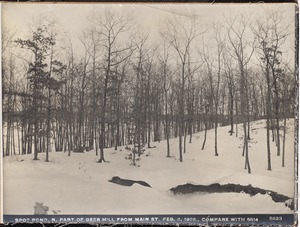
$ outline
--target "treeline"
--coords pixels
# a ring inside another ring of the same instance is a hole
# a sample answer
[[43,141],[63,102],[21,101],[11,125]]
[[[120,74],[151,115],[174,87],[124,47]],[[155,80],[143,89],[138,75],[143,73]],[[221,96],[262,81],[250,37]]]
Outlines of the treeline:
[[[34,154],[34,160],[38,160],[38,154],[44,152],[48,162],[51,144],[54,140],[55,151],[75,152],[85,149],[94,150],[99,157],[99,162],[106,162],[104,148],[112,147],[116,149],[120,146],[133,144],[133,160],[140,155],[144,146],[151,148],[151,142],[167,140],[166,156],[179,152],[179,159],[182,163],[187,143],[191,143],[194,132],[205,131],[202,149],[204,149],[206,140],[206,130],[214,128],[215,133],[215,144],[214,155],[218,157],[218,126],[231,125],[229,134],[233,136],[243,135],[244,141],[243,153],[247,170],[251,172],[248,150],[248,142],[251,137],[250,122],[259,119],[267,119],[267,139],[268,169],[271,170],[271,159],[270,142],[275,142],[277,146],[277,155],[282,155],[282,165],[284,166],[286,119],[294,116],[295,82],[294,72],[285,52],[285,44],[291,29],[281,24],[282,16],[277,13],[270,13],[262,20],[250,26],[249,21],[243,19],[228,21],[226,26],[213,26],[209,29],[205,29],[198,19],[181,16],[175,16],[165,21],[160,30],[158,43],[153,41],[152,34],[133,28],[134,21],[127,14],[115,14],[107,10],[104,14],[91,16],[87,27],[79,38],[83,49],[78,51],[57,29],[55,24],[44,20],[35,27],[30,28],[31,32],[27,38],[21,37],[7,29],[3,29],[2,50],[3,57],[2,61],[3,157],[18,154]],[[177,151],[170,151],[169,138],[179,137],[179,147]],[[243,132],[238,132],[238,123],[243,123]]]

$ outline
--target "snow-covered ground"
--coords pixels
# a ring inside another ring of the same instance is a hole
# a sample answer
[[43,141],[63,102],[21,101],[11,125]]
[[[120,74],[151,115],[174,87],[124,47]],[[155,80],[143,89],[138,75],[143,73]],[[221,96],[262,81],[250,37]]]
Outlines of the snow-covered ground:
[[[281,167],[281,156],[276,156],[276,146],[272,142],[272,171],[267,171],[266,133],[265,120],[251,123],[251,137],[249,155],[252,173],[248,174],[244,167],[244,157],[242,157],[242,125],[239,126],[239,137],[229,135],[229,126],[220,127],[218,131],[218,141],[219,157],[214,156],[214,130],[208,131],[205,149],[201,150],[204,132],[194,134],[192,144],[187,143],[187,151],[182,162],[178,161],[178,138],[170,140],[172,158],[166,158],[166,141],[150,144],[157,147],[146,150],[138,163],[139,167],[130,165],[131,161],[125,158],[131,152],[120,146],[116,152],[113,148],[105,149],[105,158],[109,163],[97,163],[98,158],[94,152],[74,153],[69,157],[64,152],[50,152],[50,162],[45,162],[44,154],[39,154],[39,161],[33,161],[33,155],[27,155],[8,157],[4,157],[4,214],[33,214],[35,202],[40,202],[49,207],[49,214],[57,213],[62,214],[205,214],[290,213],[294,212],[282,203],[275,203],[269,195],[258,194],[254,197],[244,193],[222,193],[204,194],[197,193],[185,195],[174,195],[168,190],[179,185],[189,183],[207,185],[214,183],[235,183],[253,186],[275,191],[290,197],[294,197],[294,121],[289,119],[288,124],[286,143],[286,167]],[[150,184],[151,188],[135,184],[131,187],[126,187],[108,182],[114,175],[125,179],[142,180]]]

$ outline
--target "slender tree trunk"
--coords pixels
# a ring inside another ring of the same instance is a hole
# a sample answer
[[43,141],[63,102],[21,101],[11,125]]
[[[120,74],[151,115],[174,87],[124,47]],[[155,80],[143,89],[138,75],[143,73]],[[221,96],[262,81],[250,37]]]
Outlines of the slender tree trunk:
[[234,127],[233,116],[234,100],[232,88],[231,86],[232,86],[230,82],[229,87],[229,107],[230,123],[231,128],[230,131],[230,136],[232,136],[234,132]]
[[286,135],[286,118],[284,118],[283,134],[283,140],[282,155],[282,167],[285,167],[285,149]]
[[[46,162],[49,162],[49,156],[50,138],[50,134],[51,130],[50,127],[51,109],[51,92],[50,83],[48,85],[48,98],[47,115],[47,131],[46,136],[47,140],[46,149]],[[53,45],[51,49],[50,62],[49,81],[50,82],[50,80],[52,72],[53,53]]]
[[96,156],[98,156],[98,143],[99,145],[97,138],[97,123],[98,119],[96,117],[94,120],[94,138],[95,136],[94,140],[94,144],[96,152]]
[[170,148],[169,135],[170,131],[169,128],[169,124],[168,107],[168,97],[166,85],[166,73],[165,71],[167,70],[164,70],[165,78],[164,85],[165,101],[165,126],[166,124],[165,129],[166,133],[167,147],[167,157],[170,157]]
[[217,138],[218,133],[217,135],[218,131],[218,106],[216,103],[215,110],[215,156],[218,156],[218,147],[217,145],[218,139],[217,140],[218,136]]
[[115,145],[115,150],[117,150],[117,148],[120,144],[120,85],[118,82],[117,98],[117,111],[116,128]]
[[207,127],[208,125],[207,118],[208,112],[207,114],[208,110],[207,112],[207,107],[205,107],[205,129],[204,140],[202,146],[202,151],[204,149],[206,141],[207,133]]
[[36,84],[34,84],[34,89],[33,96],[34,94],[33,102],[34,114],[35,112],[33,119],[34,117],[34,159],[32,160],[38,160],[38,140],[37,136],[38,126],[37,114],[38,112],[36,96],[37,96],[36,88]]
[[48,96],[49,94],[48,100],[47,117],[47,131],[46,138],[47,136],[46,152],[46,160],[44,161],[49,162],[49,156],[50,140],[50,126],[51,110],[51,91],[49,87],[48,90]]
[[179,100],[179,117],[180,115],[179,124],[179,161],[182,162],[183,162],[182,147],[182,138],[184,135],[184,117],[185,119],[184,112],[184,103],[185,79],[185,64],[183,61],[182,66],[182,73],[181,90]]
[[238,137],[238,125],[239,121],[238,108],[238,102],[236,99],[235,103],[236,111],[235,109],[236,115],[236,120],[235,118],[236,122],[236,137]]
[[184,149],[184,155],[186,152],[186,144],[187,130],[187,121],[184,125],[184,147],[183,151]]
[[248,76],[247,74],[249,73],[245,73],[245,97],[246,99],[244,100],[247,100],[246,107],[247,115],[246,113],[247,117],[247,140],[250,140],[250,115],[249,100],[248,102],[249,98],[248,85]]
[[108,53],[107,66],[104,84],[103,93],[103,99],[101,115],[101,126],[100,145],[100,158],[98,162],[100,163],[105,162],[104,154],[105,138],[105,129],[106,111],[107,97],[108,79],[109,81],[111,62],[111,47],[109,44]]
[[8,114],[7,112],[8,118],[10,120],[7,120],[7,124],[6,137],[6,150],[5,154],[6,152],[5,156],[9,156],[10,146],[10,140],[11,136],[10,138],[11,130],[11,126],[10,115],[9,117],[10,113],[9,111]]
[[247,125],[246,112],[248,103],[247,96],[245,92],[245,88],[246,84],[245,76],[244,67],[242,62],[239,62],[240,66],[241,75],[240,82],[241,86],[240,90],[241,100],[241,113],[243,124],[244,139],[245,149],[245,157],[246,167],[248,170],[249,175],[251,172],[249,157],[248,142]]
[[[272,122],[272,120],[270,119],[271,115],[271,103],[270,105],[271,99],[271,89],[268,65],[268,62],[267,64],[266,74],[267,80],[267,95],[266,99],[267,109],[267,144],[267,160],[268,165],[267,170],[271,171],[272,170],[271,165],[271,159],[270,142],[270,121]],[[274,125],[271,123],[272,127]]]

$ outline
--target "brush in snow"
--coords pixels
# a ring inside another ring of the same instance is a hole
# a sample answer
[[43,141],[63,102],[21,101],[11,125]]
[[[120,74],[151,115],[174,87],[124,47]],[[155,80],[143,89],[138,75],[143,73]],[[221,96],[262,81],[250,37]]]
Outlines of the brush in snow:
[[294,204],[293,199],[289,198],[289,197],[270,190],[267,190],[256,187],[254,187],[250,184],[246,186],[245,185],[235,184],[224,184],[222,185],[218,183],[213,184],[209,185],[196,185],[188,183],[183,185],[178,185],[177,187],[169,189],[175,194],[187,194],[196,192],[211,193],[223,193],[228,192],[239,193],[243,193],[241,192],[251,195],[249,196],[253,196],[259,193],[263,195],[267,194],[271,197],[274,202],[284,202],[286,206],[290,208],[292,210],[294,210]]
[[93,147],[82,146],[82,147],[75,148],[73,151],[73,152],[78,153],[82,153],[87,152],[93,150]]
[[131,186],[135,183],[139,184],[146,187],[152,187],[149,184],[143,181],[134,181],[136,180],[123,179],[117,176],[114,176],[111,180],[107,180],[110,182],[124,186]]
[[72,151],[75,153],[84,153],[85,151],[85,147],[79,147],[77,148],[76,148]]
[[36,203],[34,207],[34,215],[43,215],[47,214],[47,211],[49,211],[49,207],[48,206],[44,206],[43,203],[36,202]]

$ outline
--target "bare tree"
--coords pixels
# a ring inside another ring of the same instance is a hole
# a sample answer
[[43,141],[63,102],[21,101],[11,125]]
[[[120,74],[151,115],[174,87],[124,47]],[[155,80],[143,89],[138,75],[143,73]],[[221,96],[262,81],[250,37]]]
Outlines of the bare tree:
[[228,25],[227,32],[230,45],[232,48],[232,55],[237,62],[239,68],[240,78],[240,83],[239,81],[240,88],[241,110],[241,114],[243,125],[244,137],[245,159],[245,168],[248,169],[248,173],[251,174],[250,161],[249,163],[248,133],[247,114],[248,103],[246,89],[247,91],[246,73],[246,69],[249,62],[252,56],[253,52],[253,43],[246,39],[247,28],[249,25],[250,16],[246,20],[242,20],[237,24],[236,20],[228,21]]
[[168,94],[169,86],[168,81],[170,70],[168,65],[169,63],[170,54],[169,53],[169,48],[170,46],[165,42],[163,42],[163,53],[161,57],[159,56],[160,63],[162,68],[163,80],[164,99],[165,105],[164,104],[165,113],[164,111],[165,119],[165,134],[167,142],[167,157],[170,157],[170,140],[169,142],[170,136],[170,123],[168,107]]
[[179,159],[181,163],[183,160],[183,156],[182,147],[183,143],[182,138],[184,135],[185,111],[185,105],[184,101],[186,85],[186,80],[188,76],[188,68],[189,56],[193,43],[200,34],[198,21],[196,18],[176,17],[175,16],[167,21],[165,30],[161,32],[161,36],[169,43],[176,53],[179,59],[181,70],[181,75],[178,101],[179,113],[178,112],[179,120]]
[[[282,68],[281,70],[282,52],[282,47],[285,42],[288,35],[288,27],[281,25],[282,17],[279,13],[273,12],[267,16],[266,20],[259,20],[256,24],[256,28],[252,29],[257,39],[257,51],[260,58],[261,63],[261,67],[266,77],[267,85],[267,94],[266,98],[267,112],[267,149],[268,155],[270,152],[270,143],[269,139],[270,121],[272,125],[273,125],[272,130],[275,128],[276,134],[277,156],[281,155],[280,154],[280,123],[279,125],[280,117],[279,110],[280,106],[279,99],[279,81],[281,74]],[[272,124],[273,121],[272,106],[274,106],[274,117],[276,120],[275,126]],[[271,170],[271,161],[268,157],[268,170]]]
[[234,111],[235,91],[235,83],[234,72],[235,74],[232,64],[233,64],[232,60],[233,60],[231,56],[227,53],[225,53],[223,54],[224,64],[224,71],[225,79],[227,84],[228,92],[228,105],[230,121],[230,130],[229,132],[231,136],[233,135],[234,131]]
[[[215,27],[214,30],[214,41],[213,46],[216,46],[216,59],[213,59],[210,55],[212,54],[208,51],[208,47],[206,47],[206,51],[203,51],[202,55],[207,66],[208,75],[212,98],[214,105],[214,121],[215,141],[215,156],[218,156],[218,149],[217,142],[218,140],[217,133],[219,121],[218,117],[219,111],[219,97],[220,89],[221,75],[221,71],[223,67],[223,63],[222,58],[224,50],[224,38],[221,37],[220,28]],[[215,65],[216,62],[216,67]]]
[[119,42],[120,38],[124,38],[124,33],[129,31],[130,25],[130,18],[124,14],[118,15],[111,12],[107,10],[103,15],[95,15],[89,20],[93,23],[99,34],[104,54],[103,58],[103,65],[102,65],[104,76],[104,84],[102,93],[101,114],[100,120],[101,124],[100,143],[100,154],[99,163],[105,162],[104,153],[104,148],[106,143],[105,138],[106,120],[108,92],[109,87],[109,83],[111,79],[112,69],[122,62],[126,60],[132,53],[132,45],[120,46]]

